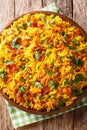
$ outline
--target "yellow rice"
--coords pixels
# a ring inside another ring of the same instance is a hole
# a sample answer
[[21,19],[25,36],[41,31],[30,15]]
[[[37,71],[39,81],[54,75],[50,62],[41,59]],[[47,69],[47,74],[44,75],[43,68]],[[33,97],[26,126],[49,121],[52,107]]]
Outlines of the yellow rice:
[[87,42],[82,35],[79,29],[73,25],[69,22],[64,20],[58,16],[52,15],[46,15],[43,13],[37,13],[32,15],[31,14],[27,14],[16,21],[8,28],[4,30],[0,36],[0,87],[7,96],[15,102],[22,106],[26,108],[31,108],[37,110],[44,110],[48,112],[52,110],[59,109],[63,107],[63,106],[67,106],[73,103],[76,98],[83,93],[83,87],[87,86]]

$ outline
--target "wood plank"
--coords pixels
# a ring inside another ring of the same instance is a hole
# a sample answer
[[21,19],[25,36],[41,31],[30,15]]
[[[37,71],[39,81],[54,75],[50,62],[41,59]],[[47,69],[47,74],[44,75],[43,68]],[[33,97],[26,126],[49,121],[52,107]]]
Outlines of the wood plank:
[[64,114],[56,117],[48,120],[46,121],[44,121],[44,130],[49,130],[47,129],[54,130],[58,130],[56,129],[61,130],[73,130],[73,117],[72,119],[73,115],[73,112],[69,112],[69,113]]
[[73,18],[79,25],[83,27],[83,28],[87,33],[87,0],[73,0]]
[[87,106],[85,107],[83,107],[79,109],[75,110],[74,115],[74,130],[87,130]]
[[35,0],[23,0],[21,3],[21,0],[15,0],[15,17],[17,17],[22,14],[29,12],[29,11],[38,10],[42,7],[42,3],[41,0],[38,1],[38,2]]
[[4,99],[0,94],[0,130],[14,130],[10,117],[6,104]]
[[46,0],[48,1],[44,0],[43,1],[43,7],[49,4],[50,3],[55,2],[57,7],[59,7],[63,13],[65,15],[71,18],[72,18],[72,11],[73,13],[72,8],[72,0],[61,0],[63,1],[59,0]]
[[5,25],[14,18],[14,0],[0,0],[0,32],[4,26]]
[[73,10],[72,11],[73,7],[72,9],[73,3],[72,5],[72,0],[64,0],[60,1],[62,0],[57,0],[56,5],[57,3],[57,5],[62,11],[64,15],[69,17],[72,18],[72,14]]

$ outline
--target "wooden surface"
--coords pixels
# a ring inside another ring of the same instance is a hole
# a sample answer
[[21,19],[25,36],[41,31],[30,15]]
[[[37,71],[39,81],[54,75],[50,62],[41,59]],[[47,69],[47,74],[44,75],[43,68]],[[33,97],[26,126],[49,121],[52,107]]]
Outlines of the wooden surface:
[[[56,4],[62,11],[65,15],[71,18],[84,28],[84,29],[87,33],[87,10],[86,12],[87,6],[87,0],[0,0],[0,32],[4,25],[5,25],[15,17],[16,17],[22,14],[33,10],[37,10],[49,4],[50,3],[55,2]],[[54,118],[43,121],[30,125],[25,126],[20,128],[15,129],[18,130],[55,130],[87,130],[87,106],[73,111]],[[5,102],[2,96],[0,94],[0,130],[14,130],[10,117],[10,116],[7,109]]]

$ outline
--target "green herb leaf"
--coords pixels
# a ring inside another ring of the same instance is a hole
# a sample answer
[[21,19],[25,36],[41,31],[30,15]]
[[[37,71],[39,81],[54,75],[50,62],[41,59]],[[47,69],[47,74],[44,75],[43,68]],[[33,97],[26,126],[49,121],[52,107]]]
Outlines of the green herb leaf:
[[76,58],[77,59],[73,58],[72,59],[72,63],[78,66],[84,65],[82,64],[85,62],[80,59]]
[[80,82],[78,81],[84,81],[85,79],[82,74],[78,74],[74,77],[76,78],[71,82],[72,85],[76,85]]
[[26,87],[25,86],[21,86],[18,91],[21,95],[25,90]]
[[70,84],[69,79],[67,77],[64,83],[64,85]]
[[50,87],[57,88],[58,87],[58,83],[52,80],[48,80],[50,81],[48,83]]
[[46,20],[44,15],[41,19],[44,23]]
[[48,75],[52,75],[53,73],[53,72],[47,69],[45,70]]
[[54,19],[55,17],[55,15],[53,14],[49,16],[51,17],[49,18]]
[[80,88],[80,90],[73,88],[72,89],[72,96],[78,96],[82,94],[83,92]]
[[67,37],[67,33],[64,31],[62,31],[61,34],[66,40]]
[[36,51],[35,54],[35,58],[37,61],[40,57],[40,51]]
[[27,26],[31,26],[32,24],[32,22],[26,21]]
[[72,42],[78,46],[80,45],[80,43],[77,39],[73,38],[72,37]]
[[65,107],[65,100],[67,100],[63,98],[61,99],[60,99],[58,103],[58,107],[61,109],[64,105]]
[[20,27],[19,29],[18,25],[16,25],[16,28],[19,33],[21,32]]
[[40,82],[34,81],[30,83],[32,84],[30,85],[35,85],[36,87],[41,88],[42,86]]
[[45,39],[41,41],[41,43],[42,45],[46,43],[47,39]]
[[52,44],[48,44],[48,48],[52,48],[54,46]]
[[27,23],[23,23],[22,26],[23,29],[26,29],[27,25]]
[[51,98],[54,99],[57,97],[53,94],[52,96],[51,94]]
[[0,69],[0,78],[4,78],[7,73],[7,71],[3,69]]
[[25,65],[21,65],[23,66],[20,66],[20,70],[23,70],[27,68]]
[[19,38],[17,37],[14,39],[13,40],[10,45],[11,45],[12,48],[15,48],[19,50],[23,48],[21,45],[17,44],[17,42]]
[[25,83],[25,80],[22,76],[20,79],[20,82]]
[[29,78],[32,79],[33,77],[32,73],[31,75],[30,73]]

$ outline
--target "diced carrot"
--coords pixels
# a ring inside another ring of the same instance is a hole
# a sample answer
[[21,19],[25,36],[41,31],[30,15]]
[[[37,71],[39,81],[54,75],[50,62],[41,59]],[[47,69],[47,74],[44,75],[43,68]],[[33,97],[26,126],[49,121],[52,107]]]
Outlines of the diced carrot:
[[69,88],[65,87],[64,89],[63,87],[63,93],[69,95],[71,94],[71,88]]
[[8,72],[8,73],[12,73],[18,70],[17,69],[17,68],[15,64],[8,64],[6,67],[6,68]]
[[50,87],[49,86],[45,86],[42,90],[42,96],[43,96],[49,92],[50,91]]

